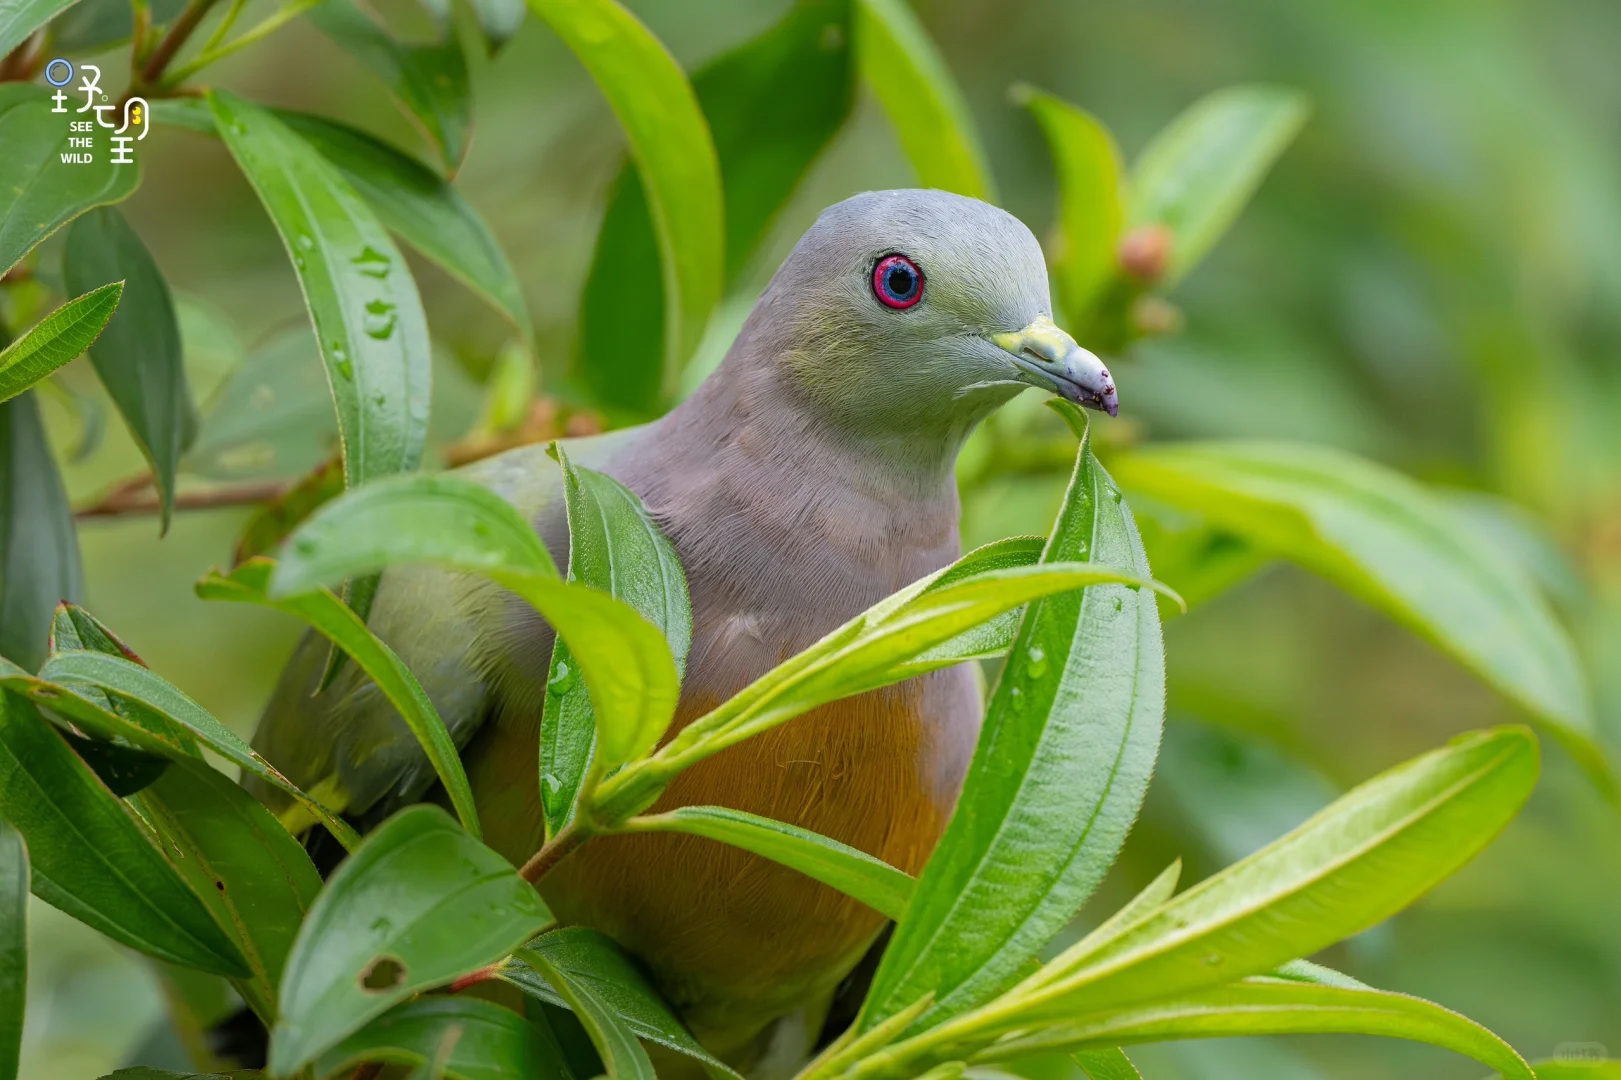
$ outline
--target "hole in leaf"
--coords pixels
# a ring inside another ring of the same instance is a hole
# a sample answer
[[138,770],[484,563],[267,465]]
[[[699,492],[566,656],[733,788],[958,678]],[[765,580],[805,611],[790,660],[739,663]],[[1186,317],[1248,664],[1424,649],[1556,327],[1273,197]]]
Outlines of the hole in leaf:
[[374,958],[371,962],[360,974],[360,986],[368,992],[378,993],[390,990],[398,986],[404,981],[406,973],[405,966],[398,959],[384,955]]

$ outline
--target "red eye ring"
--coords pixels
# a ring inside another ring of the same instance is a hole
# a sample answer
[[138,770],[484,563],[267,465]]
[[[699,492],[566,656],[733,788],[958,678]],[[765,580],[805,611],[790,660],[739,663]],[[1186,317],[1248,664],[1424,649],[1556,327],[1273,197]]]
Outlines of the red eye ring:
[[879,259],[874,268],[871,281],[874,294],[886,306],[895,309],[906,309],[915,305],[921,300],[924,289],[924,276],[920,268],[905,255],[892,254]]

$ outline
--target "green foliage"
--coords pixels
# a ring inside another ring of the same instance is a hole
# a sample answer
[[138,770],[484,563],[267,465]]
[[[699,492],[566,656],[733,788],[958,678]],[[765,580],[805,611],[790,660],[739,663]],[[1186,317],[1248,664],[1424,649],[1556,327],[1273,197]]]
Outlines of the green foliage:
[[47,445],[35,395],[29,393],[0,404],[0,655],[33,668],[44,658],[44,646],[53,610],[63,599],[78,599],[82,590],[82,573],[74,523],[59,473]]
[[442,1075],[453,1080],[508,1080],[515,1077],[537,1080],[573,1080],[540,1028],[511,1010],[477,999],[438,997],[409,1001],[397,1006],[321,1055],[314,1065],[319,1076],[343,1075],[368,1061],[413,1066],[432,1065],[443,1070]]
[[0,820],[0,1080],[15,1080],[19,1061],[27,994],[28,905],[30,872],[27,849],[22,834],[4,820]]
[[125,282],[113,281],[69,301],[0,352],[0,403],[14,398],[82,353],[101,334],[118,307]]

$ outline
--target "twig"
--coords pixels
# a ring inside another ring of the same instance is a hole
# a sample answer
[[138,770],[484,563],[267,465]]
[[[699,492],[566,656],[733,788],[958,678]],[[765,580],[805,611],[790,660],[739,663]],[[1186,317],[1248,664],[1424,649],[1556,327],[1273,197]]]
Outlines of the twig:
[[184,81],[203,68],[266,36],[318,4],[321,0],[293,0],[232,41],[204,51],[187,64],[183,65],[165,79],[164,88],[169,89]]
[[[178,493],[173,501],[175,510],[201,510],[270,502],[285,493],[290,485],[284,480],[251,481],[221,486],[202,491]],[[161,500],[152,487],[152,478],[147,475],[129,479],[115,486],[96,502],[75,511],[75,518],[82,519],[156,513],[161,509]]]
[[531,883],[538,883],[563,858],[582,844],[592,834],[580,828],[577,820],[565,827],[529,859],[520,870],[521,876]]
[[155,85],[163,75],[169,65],[212,7],[217,0],[192,0],[154,48],[139,70],[138,77],[132,84],[132,89]]

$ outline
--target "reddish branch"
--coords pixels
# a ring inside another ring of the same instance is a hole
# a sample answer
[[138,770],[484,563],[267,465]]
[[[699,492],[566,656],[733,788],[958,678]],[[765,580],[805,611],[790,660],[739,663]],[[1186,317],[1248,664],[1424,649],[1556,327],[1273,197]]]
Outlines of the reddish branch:
[[[161,501],[149,473],[128,479],[116,485],[94,503],[77,509],[74,515],[80,519],[156,513],[161,509]],[[224,485],[201,491],[179,493],[173,502],[176,510],[212,509],[269,502],[285,493],[289,485],[285,480],[266,480]]]

